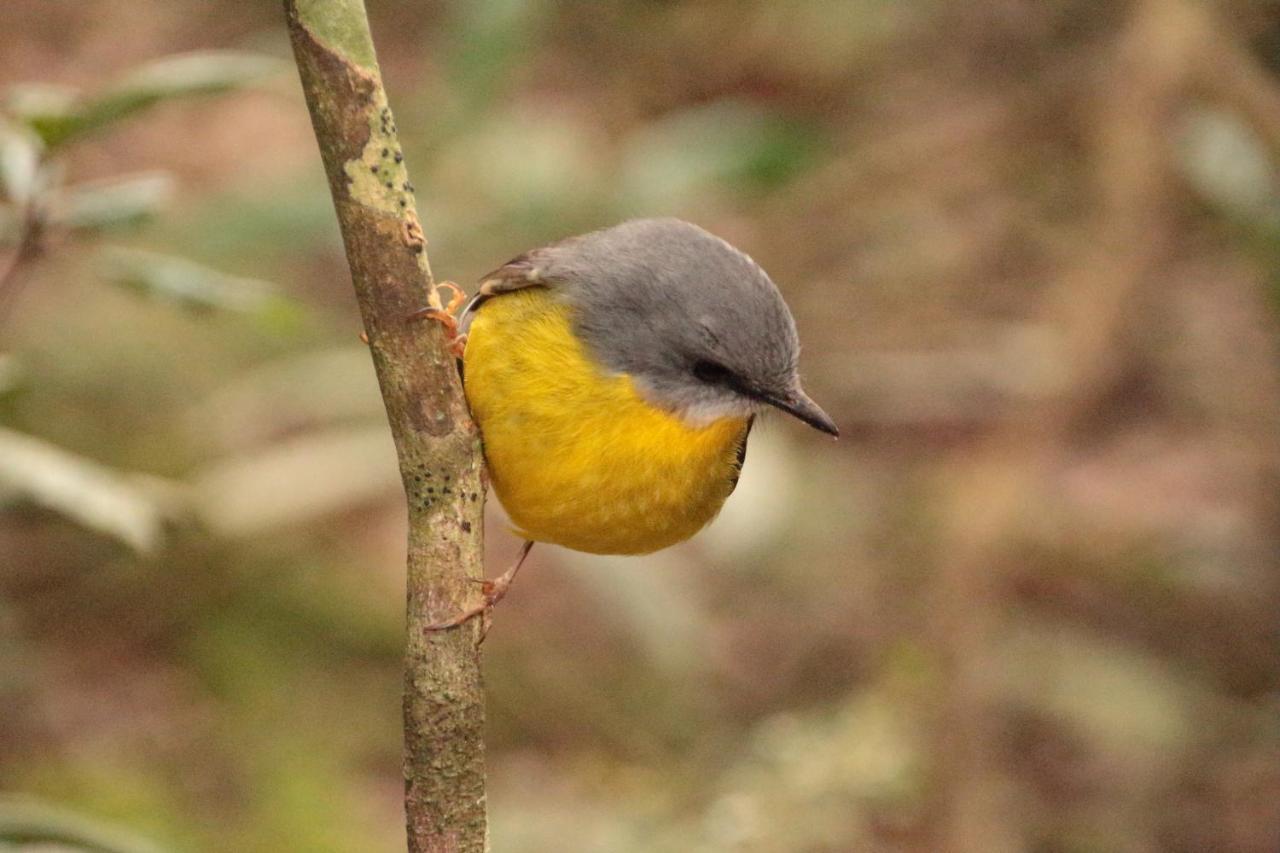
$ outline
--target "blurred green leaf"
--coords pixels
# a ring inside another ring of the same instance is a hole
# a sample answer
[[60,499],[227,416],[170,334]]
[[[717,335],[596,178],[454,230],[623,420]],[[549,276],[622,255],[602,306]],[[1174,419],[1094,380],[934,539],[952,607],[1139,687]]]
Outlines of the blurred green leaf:
[[7,796],[0,798],[0,849],[10,849],[9,844],[17,845],[18,850],[38,850],[94,851],[98,853],[158,853],[162,848],[146,840],[113,826],[89,818],[67,809],[42,803],[30,798]]
[[384,410],[367,346],[353,340],[352,344],[340,347],[294,353],[241,373],[195,406],[189,416],[189,422],[204,443],[211,440],[226,448],[240,448],[264,444],[274,438],[296,432],[304,425],[381,420]]
[[173,195],[175,186],[173,176],[163,172],[147,172],[68,187],[59,192],[51,204],[50,219],[57,224],[76,231],[98,231],[132,227],[152,218]]
[[1207,108],[1196,108],[1187,113],[1177,141],[1178,164],[1194,189],[1205,199],[1227,212],[1252,221],[1274,218],[1280,210],[1280,181],[1263,142],[1254,130],[1239,117],[1229,112]]
[[[563,217],[565,208],[589,205],[598,191],[600,168],[598,149],[594,148],[592,131],[570,117],[551,114],[536,116],[504,113],[487,123],[477,124],[469,133],[458,137],[462,144],[449,157],[456,158],[457,170],[468,172],[475,186],[482,188],[518,221],[530,227],[545,222],[549,216]],[[521,134],[505,133],[503,128],[520,124]]]
[[515,68],[524,61],[532,47],[539,43],[538,21],[542,8],[541,0],[475,0],[456,6],[458,19],[454,26],[457,37],[449,42],[449,76],[455,91],[466,103],[468,112],[474,113],[493,101]]
[[823,141],[816,128],[780,120],[775,117],[771,119],[756,140],[754,146],[743,164],[742,174],[750,182],[763,189],[783,184],[798,172],[817,160]]
[[0,353],[0,397],[17,387],[23,378],[24,374],[17,358],[11,354]]
[[28,131],[7,125],[0,125],[0,181],[5,195],[14,205],[23,206],[35,193],[39,179],[42,148],[40,139]]
[[329,252],[341,244],[323,173],[319,170],[309,177],[259,183],[227,193],[202,197],[197,205],[184,205],[179,214],[165,217],[153,226],[152,237],[176,253],[200,257],[211,263],[218,263],[225,258],[288,258],[300,251]]
[[310,523],[396,494],[399,481],[391,436],[384,424],[316,430],[269,446],[259,452],[223,459],[197,475],[194,484],[197,511],[210,528],[229,537],[254,535],[284,527]]
[[110,281],[149,296],[167,300],[194,311],[224,310],[253,315],[273,325],[278,325],[296,315],[296,309],[292,302],[279,293],[275,285],[261,280],[234,276],[183,258],[132,249],[112,249],[107,253],[106,274]]
[[760,188],[777,185],[814,160],[819,147],[816,129],[784,121],[754,103],[738,100],[725,100],[684,110],[648,127],[633,137],[625,152],[621,184],[627,206],[649,211],[678,211],[715,184],[732,183]]
[[267,55],[235,51],[201,51],[162,58],[139,67],[96,95],[78,98],[68,90],[28,85],[10,91],[10,110],[30,126],[52,147],[130,116],[166,99],[231,91],[254,83],[289,67],[287,62]]
[[154,490],[145,488],[126,475],[30,436],[0,428],[0,503],[15,500],[30,501],[119,540],[139,552],[151,552],[161,543],[165,511]]
[[71,121],[78,108],[81,96],[80,90],[70,86],[33,82],[12,85],[5,93],[4,104],[6,113],[33,130],[39,137],[47,142],[57,132],[57,128]]

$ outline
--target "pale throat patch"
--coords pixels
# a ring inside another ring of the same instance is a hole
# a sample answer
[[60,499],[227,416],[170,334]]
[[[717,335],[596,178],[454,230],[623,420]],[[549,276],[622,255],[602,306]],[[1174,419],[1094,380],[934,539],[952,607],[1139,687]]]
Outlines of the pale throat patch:
[[657,392],[641,378],[631,374],[623,374],[629,378],[635,391],[651,404],[676,416],[687,426],[693,428],[702,428],[727,418],[742,419],[759,413],[764,406],[756,401],[737,395],[724,394],[711,398],[699,399],[683,404]]
[[684,408],[676,413],[687,426],[698,428],[705,427],[727,418],[744,419],[758,413],[765,407],[761,403],[744,398],[702,403]]

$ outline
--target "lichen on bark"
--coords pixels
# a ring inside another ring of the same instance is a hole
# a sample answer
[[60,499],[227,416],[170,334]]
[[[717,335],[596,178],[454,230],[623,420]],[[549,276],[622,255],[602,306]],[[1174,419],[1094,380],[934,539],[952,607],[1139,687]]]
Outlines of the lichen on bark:
[[447,632],[430,632],[424,628],[461,608],[482,565],[483,466],[477,430],[471,420],[441,325],[409,319],[423,304],[439,306],[409,175],[378,69],[363,5],[359,0],[284,0],[290,36],[334,202],[363,321],[397,451],[409,514],[406,657],[404,708],[405,740],[404,763],[406,820],[410,850],[470,853],[487,849],[484,774],[484,707],[475,624]]

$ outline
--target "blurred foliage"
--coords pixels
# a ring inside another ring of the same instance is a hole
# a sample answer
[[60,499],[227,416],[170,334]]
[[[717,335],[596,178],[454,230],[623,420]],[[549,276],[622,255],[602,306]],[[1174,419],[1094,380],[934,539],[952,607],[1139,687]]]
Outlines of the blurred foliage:
[[[499,0],[413,4],[368,2],[438,277],[467,282],[525,248],[637,214],[691,217],[752,253],[782,286],[802,332],[806,383],[843,426],[838,446],[780,420],[757,429],[739,489],[716,524],[685,546],[631,561],[537,549],[486,641],[494,849],[518,851],[1234,851],[1280,850],[1280,453],[1275,311],[1280,290],[1274,4],[1267,0],[1091,3],[1084,0],[685,2]],[[0,791],[0,849],[396,850],[402,845],[399,699],[405,521],[394,461],[307,115],[292,75],[278,8],[268,3],[16,1],[0,5],[0,270],[34,232],[40,244],[0,293]],[[1102,383],[1051,424],[1079,367],[1063,304],[1086,332],[1108,325],[1083,284],[1106,274],[1137,295],[1120,310],[1120,340],[1094,350]],[[1159,97],[1159,148],[1108,172]],[[1227,32],[1208,63],[1167,59],[1194,41],[1201,14]],[[517,547],[494,506],[488,548],[495,568]],[[973,548],[978,580],[954,596],[957,547]],[[1145,218],[1132,245],[1113,238],[1136,209]],[[1195,64],[1202,78],[1169,87],[1169,67]],[[1128,113],[1113,106],[1127,86],[1144,87]],[[1007,458],[1036,464],[1011,481]]]
[[194,95],[229,92],[289,68],[288,64],[280,59],[247,53],[227,51],[205,51],[155,60],[133,69],[112,84],[88,96],[70,88],[36,83],[12,87],[4,99],[7,112],[34,131],[47,146],[54,147],[106,128],[169,99]]
[[[12,255],[0,287],[0,300],[12,299],[28,266],[36,263],[51,236],[85,237],[115,230],[129,230],[150,221],[173,195],[174,177],[164,172],[106,177],[80,184],[65,185],[63,163],[50,157],[51,149],[72,140],[109,129],[115,123],[171,98],[233,91],[287,67],[281,60],[265,56],[227,51],[177,55],[143,65],[93,96],[82,96],[66,88],[32,84],[12,86],[4,98],[6,122],[0,125],[0,183],[7,203],[2,220],[9,224]],[[59,513],[92,529],[116,538],[140,552],[155,551],[162,539],[161,512],[154,502],[122,478],[89,461],[14,432],[2,431],[0,438],[0,496],[6,504],[31,503]],[[288,324],[293,309],[268,283],[223,274],[185,259],[118,247],[106,255],[107,280],[194,310],[223,309],[266,317],[279,332]]]
[[287,323],[292,312],[290,304],[276,293],[273,285],[262,281],[228,275],[181,258],[130,249],[115,249],[103,260],[108,280],[146,295],[169,301],[180,307],[195,311],[223,310],[247,314],[271,320],[278,324]]
[[156,853],[160,849],[148,841],[73,813],[21,798],[6,797],[0,799],[0,849],[60,851],[80,850],[99,851],[103,853]]

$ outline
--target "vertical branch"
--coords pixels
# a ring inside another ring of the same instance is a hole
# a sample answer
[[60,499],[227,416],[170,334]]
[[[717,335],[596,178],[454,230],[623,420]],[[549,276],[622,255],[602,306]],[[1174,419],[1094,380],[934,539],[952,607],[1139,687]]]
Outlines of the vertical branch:
[[404,703],[406,816],[410,851],[482,851],[487,847],[483,741],[485,715],[475,625],[440,633],[426,632],[423,627],[459,609],[467,596],[468,578],[479,576],[482,562],[482,462],[477,431],[467,409],[455,367],[438,324],[407,319],[423,303],[439,307],[411,185],[378,68],[362,0],[285,0],[286,16],[298,68],[327,175],[408,498],[409,517],[406,666]]

